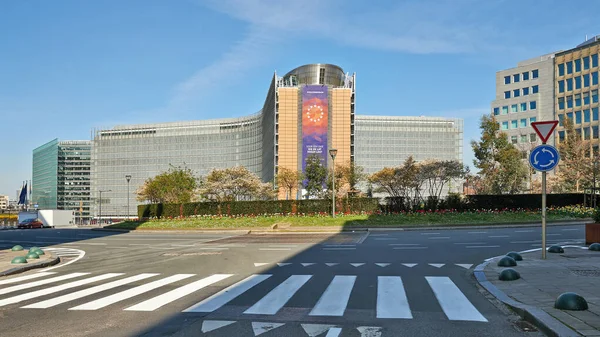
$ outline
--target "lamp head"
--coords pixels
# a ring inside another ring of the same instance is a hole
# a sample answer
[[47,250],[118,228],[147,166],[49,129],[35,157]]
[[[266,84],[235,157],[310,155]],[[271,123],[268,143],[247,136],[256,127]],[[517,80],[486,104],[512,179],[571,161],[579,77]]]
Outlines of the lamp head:
[[332,159],[336,159],[335,158],[337,154],[337,149],[331,149],[330,148],[329,153],[332,158]]

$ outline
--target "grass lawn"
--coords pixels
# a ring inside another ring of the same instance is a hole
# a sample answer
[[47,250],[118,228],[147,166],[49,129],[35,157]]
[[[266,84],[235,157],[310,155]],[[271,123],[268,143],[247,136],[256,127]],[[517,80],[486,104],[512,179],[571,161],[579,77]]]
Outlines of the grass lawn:
[[[288,224],[292,227],[414,227],[440,226],[508,224],[512,223],[541,222],[541,212],[504,212],[502,213],[447,213],[443,214],[437,213],[414,213],[406,215],[340,215],[335,218],[323,216],[271,216],[228,218],[203,218],[163,219],[134,222],[130,221],[108,226],[108,228],[123,229],[230,229],[239,228],[243,229],[268,228],[275,224]],[[581,220],[582,218],[571,215],[559,214],[548,212],[546,221],[569,220]]]

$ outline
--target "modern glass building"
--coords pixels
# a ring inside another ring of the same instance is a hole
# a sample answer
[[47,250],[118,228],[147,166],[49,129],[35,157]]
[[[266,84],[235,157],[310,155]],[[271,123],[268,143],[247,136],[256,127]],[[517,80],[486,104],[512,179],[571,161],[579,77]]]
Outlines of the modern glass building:
[[[336,165],[353,161],[365,167],[370,174],[386,166],[398,166],[411,154],[417,159],[453,159],[462,161],[462,120],[437,118],[405,117],[355,116],[356,74],[345,73],[339,66],[328,64],[309,64],[297,68],[281,76],[274,73],[261,111],[247,117],[198,121],[118,126],[92,130],[92,199],[98,201],[102,192],[102,217],[136,216],[136,190],[149,178],[169,169],[170,165],[190,168],[198,175],[206,175],[212,168],[224,168],[238,165],[247,167],[265,182],[275,182],[275,177],[280,167],[301,171],[308,156],[317,155],[325,165],[331,166],[330,149],[337,149]],[[94,201],[92,214],[97,215],[99,203]],[[302,196],[297,190],[292,195]],[[131,176],[129,183],[125,176]]]
[[39,209],[51,209],[74,210],[76,222],[80,223],[87,220],[91,217],[90,211],[91,195],[91,141],[61,141],[55,139],[33,150],[32,198],[33,204],[37,204]]

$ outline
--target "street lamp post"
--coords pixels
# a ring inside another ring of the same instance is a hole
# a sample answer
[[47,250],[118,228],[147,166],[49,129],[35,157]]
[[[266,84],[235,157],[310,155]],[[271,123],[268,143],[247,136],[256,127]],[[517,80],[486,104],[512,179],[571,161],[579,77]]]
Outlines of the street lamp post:
[[332,159],[333,172],[332,181],[332,217],[335,217],[335,158],[337,154],[337,149],[331,149],[330,148],[329,153]]
[[126,216],[127,214],[127,220],[129,220],[130,206],[129,200],[130,198],[130,192],[129,187],[130,185],[131,175],[126,175],[125,177],[127,181],[127,211]]
[[102,212],[101,214],[102,208],[101,210],[102,200],[102,193],[105,192],[109,192],[112,190],[99,190],[99,225],[103,224],[102,223],[101,220]]

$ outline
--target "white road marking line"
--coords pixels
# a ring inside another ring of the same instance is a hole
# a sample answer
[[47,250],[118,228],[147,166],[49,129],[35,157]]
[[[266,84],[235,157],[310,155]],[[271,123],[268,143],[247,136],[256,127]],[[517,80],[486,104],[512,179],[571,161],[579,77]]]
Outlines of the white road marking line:
[[521,244],[532,243],[541,242],[541,240],[530,240],[526,241],[512,241],[508,242],[511,244]]
[[342,331],[342,328],[336,327],[332,327],[334,328],[330,328],[326,336],[324,337],[339,337]]
[[310,313],[309,316],[343,316],[347,306],[356,278],[356,276],[341,276],[335,276]]
[[304,267],[310,266],[316,264],[314,263],[302,263],[300,264]]
[[389,263],[374,263],[378,266],[382,267],[386,267],[391,264]]
[[350,263],[351,265],[355,267],[359,267],[365,264],[366,263]]
[[211,250],[218,251],[229,250],[229,248],[227,247],[202,247],[198,249],[203,250]]
[[449,320],[472,321],[487,322],[487,320],[471,303],[458,287],[453,283],[449,277],[441,277],[425,276],[426,279],[434,293],[439,303]]
[[52,252],[67,251],[74,252],[78,252],[79,256],[76,258],[72,260],[65,263],[54,266],[55,267],[45,268],[44,271],[54,270],[52,269],[54,269],[63,267],[76,262],[84,257],[86,253],[82,250],[77,249],[65,248],[43,248],[43,250],[47,250]]
[[407,267],[411,268],[417,265],[417,263],[403,263],[401,264]]
[[135,246],[150,246],[150,244],[130,244],[128,245]]
[[265,266],[263,265],[267,265],[270,263],[254,263],[254,266],[256,267]]
[[486,231],[475,231],[471,232],[468,232],[468,234],[484,234],[488,232]]
[[424,232],[426,233],[421,233],[421,235],[438,235],[441,233],[437,232]]
[[450,237],[429,237],[429,239],[450,239]]
[[352,244],[325,244],[322,246],[327,247],[356,247],[356,245]]
[[176,300],[195,292],[206,287],[230,277],[234,274],[215,274],[210,276],[174,289],[168,292],[124,309],[126,311],[153,311]]
[[385,241],[394,240],[398,240],[398,238],[374,238],[374,240],[379,241]]
[[269,247],[274,248],[294,248],[299,246],[297,245],[269,245]]
[[129,249],[130,247],[114,246],[108,246],[105,248],[110,248],[125,249]]
[[563,231],[583,231],[583,228],[571,228],[569,229],[560,229]]
[[438,268],[438,269],[444,266],[446,264],[432,263],[428,263],[428,265]]
[[291,298],[313,275],[292,275],[286,280],[270,292],[243,313],[248,314],[254,314],[273,315],[277,313]]
[[91,273],[73,273],[59,276],[43,280],[35,281],[0,289],[0,294],[6,294],[12,292],[31,288],[56,282],[65,280],[82,276],[90,274]]
[[255,274],[220,291],[198,303],[184,310],[183,312],[213,312],[234,299],[243,293],[260,283],[272,276],[271,274]]
[[454,265],[462,267],[466,269],[470,269],[472,265],[473,264],[456,264]]
[[77,244],[92,245],[107,245],[107,243],[86,243],[80,242]]
[[484,245],[488,242],[463,242],[459,243],[455,243],[453,244],[460,245]]
[[2,280],[0,280],[0,285],[15,283],[23,281],[41,277],[51,275],[56,273],[54,272],[42,272],[38,273],[24,276],[18,277]]
[[378,276],[377,297],[376,318],[400,318],[411,319],[412,315],[402,281],[401,277],[397,276]]
[[487,237],[491,238],[507,238],[511,236],[508,235],[494,235],[490,236]]
[[196,245],[192,244],[171,244],[171,246],[180,247],[192,247]]
[[259,251],[291,251],[292,248],[259,248]]
[[545,235],[550,236],[561,236],[564,234],[556,233],[548,233]]
[[302,327],[306,334],[310,337],[316,337],[334,327],[336,327],[334,325],[320,324],[301,324]]
[[158,275],[158,273],[144,273],[119,280],[118,280],[79,291],[61,296],[22,307],[23,308],[36,308],[43,309],[51,307],[81,298],[107,290],[127,284],[138,281]]
[[391,243],[387,245],[391,246],[418,246],[421,244],[409,243]]
[[286,324],[284,323],[279,323],[259,322],[251,322],[253,330],[255,336],[258,336],[264,333],[282,326]]
[[381,327],[369,327],[364,326],[360,327],[357,327],[357,330],[361,333],[361,337],[381,337],[382,333],[381,331]]
[[486,248],[496,248],[501,247],[498,245],[481,245],[477,246],[466,246],[465,248],[469,249]]
[[329,267],[334,266],[340,264],[338,263],[325,263],[325,265]]
[[393,247],[392,249],[396,250],[413,249],[426,249],[429,247]]
[[227,326],[237,322],[235,321],[224,321],[206,320],[205,322],[204,320],[201,329],[201,333],[205,333]]
[[516,230],[513,232],[518,233],[527,233],[534,232],[534,230]]
[[155,246],[153,247],[152,248],[152,249],[167,250],[178,249],[175,247],[159,247]]
[[23,301],[57,292],[76,287],[91,283],[118,276],[123,275],[123,273],[109,273],[89,278],[68,283],[56,286],[22,294],[17,296],[0,300],[0,306],[17,303]]
[[278,263],[276,264],[280,267],[282,267],[292,264],[290,263]]
[[372,234],[369,236],[376,237],[385,236],[389,236],[389,234]]
[[69,310],[96,310],[121,301],[128,299],[163,286],[175,282],[194,276],[196,274],[177,274],[165,278],[117,293],[68,309]]
[[333,251],[338,250],[356,250],[356,248],[324,248],[321,250],[329,250]]

